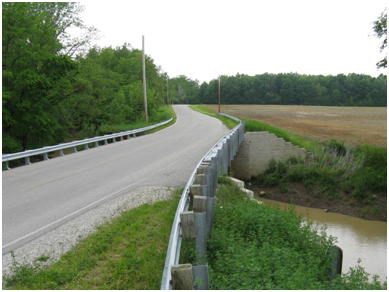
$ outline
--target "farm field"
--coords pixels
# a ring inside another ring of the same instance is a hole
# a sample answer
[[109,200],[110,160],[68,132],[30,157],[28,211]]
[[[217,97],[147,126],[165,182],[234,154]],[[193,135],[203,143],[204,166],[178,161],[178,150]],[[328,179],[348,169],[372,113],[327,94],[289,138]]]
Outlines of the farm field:
[[[387,108],[377,107],[340,107],[318,106],[275,105],[221,105],[221,112],[243,118],[258,120],[281,128],[289,130],[298,134],[314,140],[321,141],[333,139],[340,141],[344,141],[346,145],[353,146],[359,145],[365,143],[376,146],[387,146]],[[212,110],[218,111],[218,105],[208,105]]]

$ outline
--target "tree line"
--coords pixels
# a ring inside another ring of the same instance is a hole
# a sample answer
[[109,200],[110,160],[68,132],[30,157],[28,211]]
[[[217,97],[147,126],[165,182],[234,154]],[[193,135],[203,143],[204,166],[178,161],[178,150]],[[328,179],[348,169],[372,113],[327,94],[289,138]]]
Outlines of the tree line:
[[[31,3],[19,2],[2,2],[2,9],[2,122],[2,153],[9,153],[46,146],[61,142],[73,131],[85,131],[91,134],[95,133],[101,125],[129,123],[143,119],[144,106],[143,101],[142,62],[142,52],[133,48],[128,44],[115,48],[101,48],[88,46],[92,40],[96,38],[97,30],[92,27],[86,27],[79,17],[83,7],[75,3],[35,2]],[[157,109],[164,101],[162,98],[166,91],[166,76],[148,55],[146,61],[148,112],[151,120]],[[68,28],[79,29],[78,37],[74,38],[68,34]]]
[[[295,73],[288,73],[272,74],[266,73],[260,75],[250,76],[242,74],[238,74],[235,76],[221,76],[220,80],[221,88],[221,103],[226,104],[264,104],[297,105],[336,106],[387,106],[387,77],[381,74],[378,78],[367,75],[355,74],[331,76],[322,76],[302,75]],[[198,99],[194,102],[209,104],[213,104],[218,103],[218,92],[219,80],[215,79],[208,83],[204,82],[199,87]]]
[[[97,134],[102,126],[128,124],[143,120],[144,112],[142,73],[142,52],[127,44],[114,48],[110,47],[102,48],[91,46],[92,41],[97,38],[98,32],[95,28],[85,26],[80,16],[83,8],[78,3],[54,2],[2,2],[2,153],[11,153],[60,143],[73,132],[82,132],[87,136]],[[294,73],[266,74],[251,76],[240,74],[233,76],[221,76],[221,103],[226,104],[284,104],[358,106],[386,106],[386,90],[387,79],[384,75],[374,78],[370,76],[354,74],[331,76],[310,76]],[[167,103],[186,103],[214,104],[218,102],[218,79],[202,83],[183,75],[171,78],[157,66],[151,56],[146,56],[147,95],[149,118],[152,122],[160,106]],[[78,30],[76,38],[68,32],[69,28]],[[384,34],[386,38],[386,22]]]

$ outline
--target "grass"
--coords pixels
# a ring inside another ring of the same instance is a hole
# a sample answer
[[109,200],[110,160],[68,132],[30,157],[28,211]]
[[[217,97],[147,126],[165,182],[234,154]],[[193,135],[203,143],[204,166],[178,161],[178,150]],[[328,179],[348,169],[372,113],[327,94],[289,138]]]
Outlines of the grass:
[[223,116],[219,116],[217,113],[206,106],[204,105],[190,105],[189,107],[192,109],[201,113],[204,114],[214,117],[222,121],[230,130],[234,128],[235,126],[239,124],[239,123],[235,121]]
[[320,143],[316,141],[308,140],[300,135],[294,133],[271,125],[266,123],[261,122],[256,120],[243,119],[245,122],[245,128],[247,132],[253,132],[266,131],[272,133],[288,142],[290,142],[294,145],[309,150],[317,150],[321,148]]
[[[265,173],[259,175],[253,178],[260,186],[277,186],[282,190],[287,191],[287,185],[291,182],[297,182],[301,183],[309,190],[311,194],[321,197],[325,200],[344,200],[342,193],[350,193],[357,200],[365,205],[376,204],[372,201],[379,196],[386,197],[387,189],[387,152],[385,147],[376,147],[368,145],[364,145],[356,147],[347,147],[342,143],[340,143],[335,140],[331,140],[319,151],[313,152],[304,159],[291,158],[286,161],[271,161]],[[386,220],[386,206],[370,206],[374,209],[366,209],[361,214],[363,219],[370,212],[378,216],[382,220]]]
[[[296,216],[293,208],[282,210],[277,205],[273,207],[247,200],[246,195],[242,191],[222,178],[219,183],[215,208],[212,236],[208,241],[208,263],[210,285],[212,290],[258,290],[262,289],[281,290],[314,290],[323,289],[327,290],[338,289],[342,290],[369,289],[386,289],[386,282],[381,284],[376,277],[369,283],[368,275],[361,266],[351,269],[348,273],[336,276],[334,280],[330,281],[331,266],[332,258],[328,249],[334,244],[336,239],[326,235],[325,228],[319,229],[310,222],[304,221],[301,216]],[[196,259],[193,249],[193,243],[185,241],[181,253],[183,262],[195,263]]]
[[[333,139],[320,142],[279,127],[255,120],[244,119],[246,132],[267,131],[297,146],[304,148],[310,152],[305,159],[292,158],[287,161],[272,161],[265,173],[253,178],[263,186],[278,186],[281,191],[288,192],[288,182],[301,182],[314,195],[321,197],[325,200],[342,199],[342,192],[351,193],[360,202],[369,205],[375,196],[386,196],[387,190],[387,148],[365,144],[355,146],[345,145],[345,141],[339,142]],[[386,206],[372,206],[364,209],[361,214],[364,219],[367,213],[378,214],[379,220],[386,220]],[[205,112],[214,113],[215,106],[211,107],[201,106]],[[315,110],[323,110],[321,106]],[[284,107],[284,111],[289,109]]]
[[[162,275],[171,228],[181,192],[182,190],[175,192],[172,199],[151,204],[146,204],[126,212],[112,221],[99,227],[97,232],[93,234],[78,244],[70,251],[62,256],[60,260],[51,266],[40,268],[38,264],[33,266],[22,265],[14,261],[12,276],[3,275],[3,289],[44,290],[64,289],[81,290],[99,289],[110,290],[122,289],[129,290],[160,290]],[[38,260],[47,260],[46,256],[42,255]]]
[[[362,144],[368,144],[376,146],[387,146],[387,109],[374,107],[345,107],[323,106],[272,105],[221,105],[222,112],[247,119],[257,120],[289,131],[319,142],[334,139],[345,142],[347,146],[356,146]],[[216,112],[218,105],[209,105],[208,107]]]
[[[135,122],[137,123],[126,124],[114,125],[104,124],[99,127],[98,131],[100,135],[122,132],[145,127],[161,122],[165,121],[173,117],[173,121],[157,129],[160,130],[174,124],[176,120],[176,116],[174,111],[171,106],[167,107],[168,106],[161,106],[158,110],[156,115],[151,118],[148,122],[143,121]],[[146,133],[155,132],[155,130],[152,130]]]
[[[85,129],[80,132],[71,134],[65,142],[69,142],[77,140],[81,140],[87,138],[91,138],[97,136],[101,136],[107,134],[117,133],[145,127],[159,123],[168,120],[173,116],[173,120],[167,124],[151,130],[137,134],[135,135],[139,136],[156,132],[166,128],[172,125],[176,122],[176,115],[172,107],[173,106],[161,106],[158,110],[156,115],[146,123],[145,121],[135,122],[137,123],[114,125],[104,124],[100,126],[97,130],[93,127]],[[17,159],[9,162],[9,166],[12,168],[20,166],[24,164],[24,159]],[[32,157],[32,162],[40,161],[44,158],[41,154],[40,156]],[[63,152],[65,155],[73,153],[73,148],[68,148],[63,150]],[[50,158],[59,157],[59,151],[49,153]],[[77,146],[76,149],[79,152],[85,150],[85,146]],[[88,146],[90,148],[94,148],[96,143],[89,143]],[[2,171],[6,170],[6,163],[2,163]],[[113,142],[110,139],[109,143]]]

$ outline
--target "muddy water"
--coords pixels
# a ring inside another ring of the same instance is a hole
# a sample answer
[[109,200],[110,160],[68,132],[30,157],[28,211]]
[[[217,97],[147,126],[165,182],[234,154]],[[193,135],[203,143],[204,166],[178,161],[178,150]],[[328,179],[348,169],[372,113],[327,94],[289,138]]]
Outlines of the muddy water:
[[[310,219],[321,226],[327,225],[327,234],[336,237],[337,241],[336,245],[340,247],[343,251],[343,262],[342,273],[347,273],[350,267],[357,267],[358,259],[362,259],[360,265],[365,268],[365,271],[372,275],[377,274],[381,282],[387,279],[387,223],[378,221],[370,221],[335,213],[325,213],[324,210],[311,208],[296,206],[297,215],[301,214],[307,218],[307,210]],[[281,209],[291,205],[262,198],[260,198],[261,201],[279,205]]]

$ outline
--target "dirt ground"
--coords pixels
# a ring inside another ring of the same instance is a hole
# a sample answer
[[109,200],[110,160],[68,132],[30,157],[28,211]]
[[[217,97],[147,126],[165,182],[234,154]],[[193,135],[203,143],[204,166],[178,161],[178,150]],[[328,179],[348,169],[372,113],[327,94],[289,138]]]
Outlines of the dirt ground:
[[[387,197],[382,195],[376,195],[376,199],[367,204],[364,203],[356,199],[352,194],[342,193],[342,196],[338,199],[328,200],[324,195],[320,197],[312,195],[312,191],[307,190],[301,183],[292,183],[288,185],[288,191],[285,193],[281,192],[278,187],[263,187],[259,185],[254,181],[246,183],[246,187],[254,192],[256,197],[260,200],[260,196],[272,200],[285,203],[292,203],[299,206],[322,209],[331,212],[338,213],[346,215],[370,220],[387,221]],[[375,212],[373,206],[377,206]],[[266,194],[260,195],[262,191]]]
[[[375,107],[340,107],[318,106],[300,106],[278,105],[221,105],[221,112],[239,117],[258,120],[296,133],[300,135],[314,140],[321,141],[335,139],[339,141],[344,141],[346,145],[354,146],[364,143],[376,146],[387,146],[387,108]],[[209,105],[209,107],[216,111],[218,110],[218,105]]]

